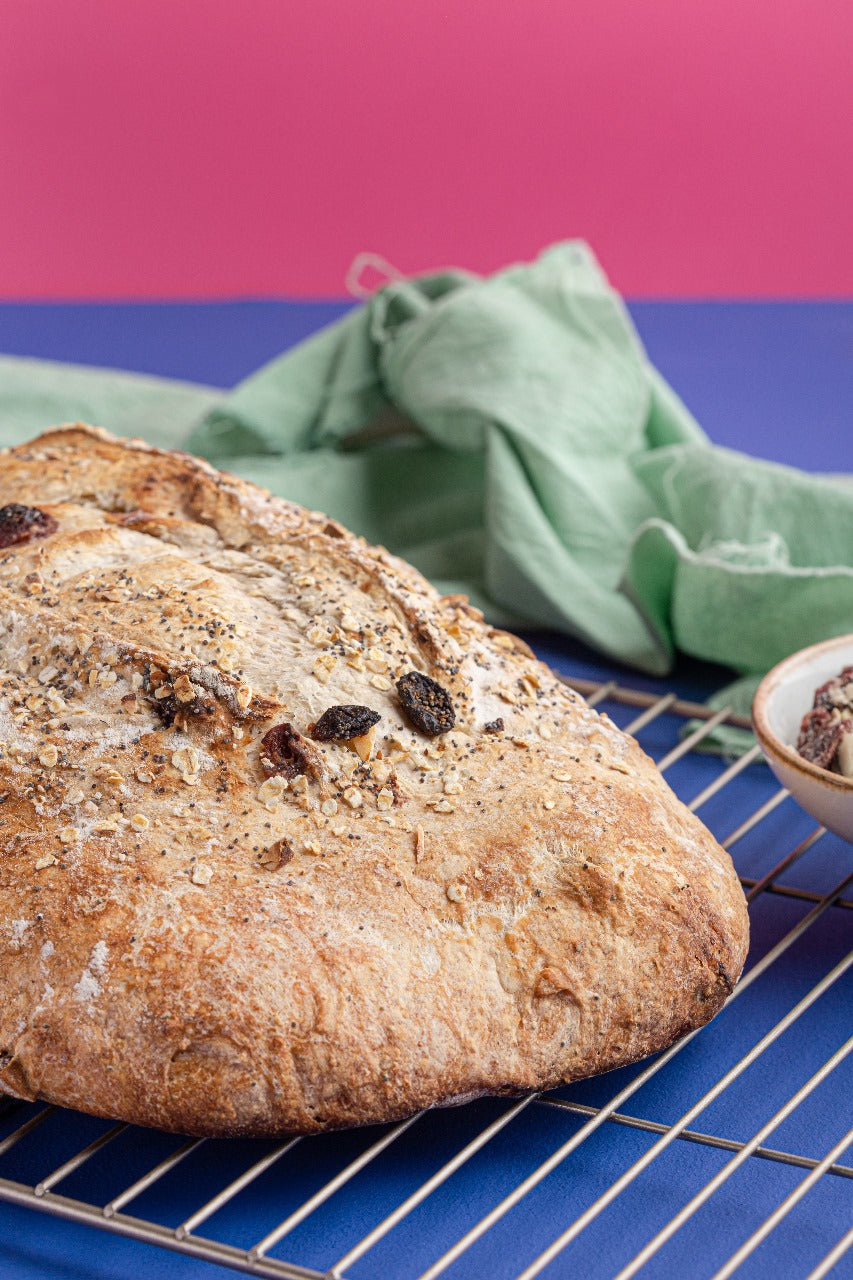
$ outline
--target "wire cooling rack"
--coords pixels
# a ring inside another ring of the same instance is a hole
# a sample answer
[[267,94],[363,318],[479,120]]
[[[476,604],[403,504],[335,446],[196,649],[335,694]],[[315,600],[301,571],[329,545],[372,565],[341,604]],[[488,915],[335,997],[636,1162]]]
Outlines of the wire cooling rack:
[[848,1271],[853,1243],[853,1164],[845,1154],[851,1143],[851,985],[852,848],[813,825],[774,782],[754,747],[731,764],[695,751],[720,723],[746,726],[745,720],[676,698],[572,678],[570,683],[638,737],[680,794],[733,853],[750,905],[753,944],[748,969],[717,1019],[646,1063],[556,1091],[426,1113],[390,1127],[274,1143],[187,1141],[46,1106],[10,1103],[0,1114],[0,1200],[221,1264],[252,1275],[307,1280],[463,1277],[610,1276],[808,1276],[808,1280]]

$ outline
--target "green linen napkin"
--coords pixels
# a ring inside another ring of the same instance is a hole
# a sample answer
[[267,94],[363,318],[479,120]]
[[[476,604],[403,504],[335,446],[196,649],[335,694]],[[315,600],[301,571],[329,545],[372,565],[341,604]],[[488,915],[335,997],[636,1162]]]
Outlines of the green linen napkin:
[[456,271],[390,283],[359,308],[258,371],[227,395],[158,380],[78,370],[72,373],[38,362],[0,361],[0,438],[4,444],[51,421],[81,416],[191,450],[292,500],[326,511],[357,531],[410,559],[444,591],[465,591],[495,619],[560,628],[610,657],[658,675],[669,671],[676,650],[728,665],[753,678],[799,646],[853,629],[853,486],[848,478],[814,476],[715,447],[645,356],[626,310],[585,245],[568,242],[486,279]]
[[0,355],[0,447],[26,442],[53,424],[80,421],[105,426],[118,435],[143,437],[159,447],[177,447],[222,396],[220,390],[168,379],[57,362]]

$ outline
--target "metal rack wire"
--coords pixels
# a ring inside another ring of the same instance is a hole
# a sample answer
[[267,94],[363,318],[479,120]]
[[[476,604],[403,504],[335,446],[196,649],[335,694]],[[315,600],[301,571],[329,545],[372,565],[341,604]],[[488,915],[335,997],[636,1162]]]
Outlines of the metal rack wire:
[[[728,1258],[714,1273],[713,1280],[722,1280],[736,1273],[823,1178],[853,1179],[853,1165],[843,1157],[853,1140],[853,1128],[844,1133],[818,1158],[767,1144],[771,1137],[853,1053],[853,1036],[845,1041],[744,1141],[694,1127],[701,1117],[853,967],[853,950],[834,964],[671,1124],[632,1112],[630,1101],[703,1031],[691,1033],[643,1067],[602,1105],[591,1106],[560,1094],[527,1096],[513,1102],[322,1270],[273,1256],[271,1252],[338,1194],[368,1174],[376,1159],[395,1144],[403,1145],[418,1116],[390,1127],[247,1248],[203,1234],[204,1224],[246,1192],[306,1138],[283,1141],[266,1151],[174,1226],[127,1212],[127,1207],[165,1179],[204,1144],[204,1140],[183,1141],[129,1185],[117,1189],[105,1204],[65,1195],[57,1188],[130,1128],[122,1124],[108,1125],[97,1137],[28,1184],[0,1176],[0,1200],[205,1259],[254,1275],[302,1280],[347,1280],[353,1269],[503,1132],[522,1124],[539,1109],[551,1109],[582,1121],[579,1127],[425,1268],[417,1280],[438,1280],[607,1125],[652,1135],[655,1141],[579,1213],[555,1229],[552,1241],[517,1273],[517,1280],[530,1280],[552,1267],[551,1275],[564,1274],[558,1263],[572,1244],[675,1143],[687,1143],[724,1153],[729,1157],[619,1270],[617,1280],[626,1280],[642,1272],[660,1252],[748,1161],[765,1161],[802,1171],[803,1175],[745,1239],[736,1241]],[[826,834],[821,826],[811,831],[759,878],[742,878],[750,907],[766,895],[780,895],[801,904],[805,912],[745,974],[727,1003],[724,1017],[738,1017],[728,1011],[810,930],[818,929],[831,913],[853,909],[853,870],[826,892],[779,882]],[[634,708],[640,713],[626,726],[636,736],[671,721],[673,744],[658,760],[661,771],[669,771],[721,723],[744,726],[749,723],[727,711],[711,713],[705,706],[618,686],[573,679],[569,681],[592,703]],[[0,1175],[4,1173],[4,1158],[45,1124],[67,1115],[53,1107],[20,1106],[21,1120],[0,1142]],[[757,746],[722,769],[688,804],[694,811],[706,806],[758,759]],[[722,842],[730,849],[766,824],[788,793],[778,790],[747,815]],[[839,1237],[809,1273],[808,1280],[829,1276],[853,1246],[853,1227],[842,1234],[846,1220],[838,1225]],[[698,726],[678,739],[685,720],[698,720]]]

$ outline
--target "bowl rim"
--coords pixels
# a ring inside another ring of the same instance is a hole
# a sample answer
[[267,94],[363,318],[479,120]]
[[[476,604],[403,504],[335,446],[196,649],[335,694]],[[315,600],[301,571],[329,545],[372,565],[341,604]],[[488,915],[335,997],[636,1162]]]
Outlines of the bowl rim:
[[775,756],[797,772],[839,793],[853,794],[853,779],[834,773],[806,760],[793,748],[781,741],[771,729],[767,709],[770,697],[789,675],[811,657],[821,655],[846,646],[853,648],[853,633],[846,633],[798,650],[777,664],[764,676],[755,693],[752,709],[753,728],[760,744],[767,753]]

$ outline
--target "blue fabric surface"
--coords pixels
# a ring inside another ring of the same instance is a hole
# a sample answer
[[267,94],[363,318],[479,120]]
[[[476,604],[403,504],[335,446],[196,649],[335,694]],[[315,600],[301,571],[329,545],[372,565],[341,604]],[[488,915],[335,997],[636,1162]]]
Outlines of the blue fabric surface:
[[[853,304],[641,304],[630,307],[650,355],[716,442],[813,470],[853,470],[850,411],[853,400]],[[280,349],[343,313],[346,303],[241,302],[224,304],[0,306],[0,352],[88,362],[230,386]],[[625,1105],[625,1111],[663,1123],[676,1119],[836,962],[850,945],[850,911],[834,908],[800,939],[777,964]],[[581,1117],[539,1106],[528,1110],[348,1273],[357,1280],[406,1280],[417,1275],[578,1128]],[[276,1256],[323,1270],[510,1104],[489,1100],[427,1116],[274,1251]],[[654,1135],[607,1124],[447,1273],[456,1280],[510,1280],[655,1140]],[[0,1203],[0,1276],[23,1280],[111,1280],[143,1273],[155,1279],[234,1275],[231,1271]],[[550,1277],[610,1277],[730,1158],[718,1150],[678,1141],[544,1273]],[[853,987],[849,973],[691,1127],[742,1141],[748,1137],[850,1034]],[[805,1171],[752,1159],[641,1273],[656,1279],[708,1277],[802,1178]],[[248,1247],[378,1136],[374,1129],[305,1141],[199,1232]],[[849,1226],[853,1214],[853,1180],[828,1176],[738,1273],[748,1280],[804,1277]],[[128,1212],[175,1224],[270,1147],[247,1143],[207,1143],[169,1178],[128,1207]],[[58,1189],[102,1204],[178,1143],[175,1138],[136,1131],[122,1136]],[[767,1142],[819,1159],[851,1122],[850,1059]],[[0,1175],[31,1182],[106,1128],[105,1123],[63,1112],[0,1160]],[[759,878],[813,830],[814,824],[788,799],[732,850],[741,875]],[[776,790],[765,766],[754,764],[699,812],[721,839]],[[823,893],[853,869],[853,847],[825,835],[783,874],[781,883]],[[662,690],[663,683],[610,667],[576,644],[538,634],[530,638],[541,657],[568,673]],[[754,906],[751,966],[809,911],[809,903],[765,893]],[[691,756],[668,775],[679,794],[688,801],[721,771],[719,760]],[[684,662],[666,686],[700,699],[728,677],[720,670]],[[632,1068],[561,1090],[572,1101],[600,1106],[641,1069]],[[659,758],[672,746],[679,724],[665,715],[640,737],[648,752]],[[17,1108],[0,1116],[0,1139],[32,1110]],[[612,718],[625,725],[635,713],[608,704]],[[853,1275],[849,1256],[833,1275]]]

